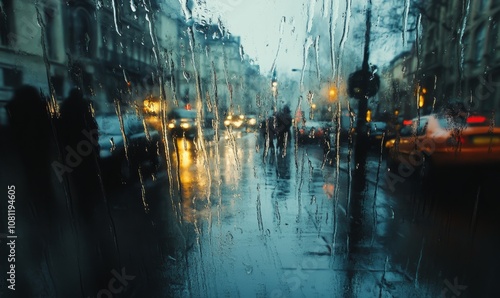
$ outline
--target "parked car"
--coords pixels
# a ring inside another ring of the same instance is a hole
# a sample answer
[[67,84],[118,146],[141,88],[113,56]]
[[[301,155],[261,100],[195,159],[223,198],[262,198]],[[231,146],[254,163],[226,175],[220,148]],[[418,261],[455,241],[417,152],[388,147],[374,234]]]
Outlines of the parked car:
[[321,122],[313,121],[309,120],[304,123],[303,122],[299,123],[297,131],[296,139],[299,144],[321,144],[325,141],[326,137],[328,137],[331,130],[331,126],[330,122]]
[[433,114],[413,119],[411,126],[404,127],[401,131],[399,139],[395,138],[386,142],[385,146],[388,151],[388,158],[387,162],[390,168],[396,169],[399,164],[404,161],[413,166],[419,166],[422,162],[431,169],[470,165],[483,165],[495,163],[500,164],[500,127],[492,127],[488,118],[482,115],[472,115],[468,117],[451,117],[445,114]]
[[239,129],[245,127],[245,116],[242,114],[229,114],[224,121],[224,126],[226,127],[230,127],[233,129]]
[[246,132],[253,132],[257,131],[259,124],[257,115],[250,114],[245,116],[244,123]]
[[381,121],[373,121],[368,124],[369,125],[368,130],[368,138],[370,147],[375,150],[380,151],[381,147],[385,149],[383,142],[385,143],[385,140],[391,139],[395,138],[397,134],[396,131],[397,128],[393,125],[389,125],[385,122]]
[[123,114],[121,118],[114,114],[96,116],[96,121],[98,125],[101,169],[104,173],[105,177],[114,180],[129,180],[137,175],[139,167],[146,169],[155,170],[158,165],[159,159],[158,153],[161,142],[161,138],[159,132],[152,128],[148,127],[140,117],[136,115]]
[[381,143],[383,139],[387,137],[385,135],[387,131],[387,125],[385,122],[377,121],[373,121],[368,123],[368,137],[369,143],[372,148],[380,149]]
[[182,108],[176,108],[167,114],[168,123],[167,126],[169,132],[171,136],[180,137],[193,138],[196,136],[198,128],[198,122],[197,115],[196,111],[189,110]]

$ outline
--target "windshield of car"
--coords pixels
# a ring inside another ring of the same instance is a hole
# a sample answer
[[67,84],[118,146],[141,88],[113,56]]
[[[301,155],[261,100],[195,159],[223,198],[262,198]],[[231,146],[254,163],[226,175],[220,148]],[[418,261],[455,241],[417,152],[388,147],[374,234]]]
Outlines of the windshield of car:
[[386,128],[386,123],[382,122],[370,122],[370,129],[373,131],[384,131]]
[[178,109],[169,113],[169,119],[179,119],[192,120],[197,119],[197,116],[196,111],[185,110],[183,109]]
[[455,117],[444,115],[440,117],[438,117],[438,121],[440,125],[443,129],[450,130],[462,128],[464,128],[468,125],[466,117],[457,116]]
[[[99,129],[99,132],[104,135],[122,135],[122,130],[119,117],[116,115],[109,115],[107,116],[100,116],[96,117],[96,121]],[[131,115],[122,115],[123,126],[125,130],[126,134],[144,133],[144,127],[141,120],[137,116]]]

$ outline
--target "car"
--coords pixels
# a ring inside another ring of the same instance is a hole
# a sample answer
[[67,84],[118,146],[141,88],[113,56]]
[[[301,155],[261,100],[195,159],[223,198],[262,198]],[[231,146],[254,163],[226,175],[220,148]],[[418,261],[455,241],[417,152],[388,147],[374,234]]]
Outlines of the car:
[[224,126],[229,128],[230,127],[233,129],[237,129],[244,128],[245,126],[245,115],[241,114],[229,114],[224,121]]
[[253,132],[257,131],[259,124],[258,120],[258,116],[253,114],[250,114],[245,116],[244,123],[246,132]]
[[98,126],[99,144],[99,153],[101,168],[105,177],[114,180],[126,181],[130,180],[138,174],[138,168],[155,170],[159,162],[159,152],[161,141],[159,131],[147,126],[141,117],[135,114],[123,114],[119,116],[115,114],[108,114],[106,115],[99,115],[95,118]]
[[379,121],[370,121],[368,125],[368,137],[369,143],[371,148],[380,148],[382,140],[386,137],[385,136],[387,125],[385,122]]
[[465,116],[458,116],[452,117],[444,113],[427,115],[412,119],[412,124],[401,129],[399,138],[395,138],[386,142],[385,146],[388,152],[387,163],[390,169],[397,169],[401,163],[415,168],[426,164],[428,169],[439,169],[466,166],[474,166],[494,164],[500,164],[500,127],[494,127],[486,116],[476,114]]
[[317,144],[322,145],[328,137],[329,140],[329,135],[331,130],[332,130],[330,122],[324,121],[321,122],[317,121],[307,120],[309,121],[298,123],[296,135],[296,141],[300,144]]
[[167,122],[168,120],[167,128],[171,136],[178,137],[183,137],[187,138],[192,139],[196,136],[198,129],[198,122],[197,115],[196,111],[190,110],[183,108],[177,108],[170,111],[167,115]]
[[370,148],[376,150],[380,151],[381,148],[385,148],[383,145],[383,140],[393,139],[396,135],[396,127],[389,125],[385,122],[381,121],[371,121],[368,125],[368,136],[369,144]]

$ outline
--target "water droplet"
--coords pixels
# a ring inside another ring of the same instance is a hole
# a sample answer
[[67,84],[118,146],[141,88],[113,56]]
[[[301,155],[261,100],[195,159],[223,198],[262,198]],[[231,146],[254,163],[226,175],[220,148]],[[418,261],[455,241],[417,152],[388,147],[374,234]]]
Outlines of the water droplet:
[[245,271],[247,274],[251,274],[253,271],[253,266],[252,266],[248,264],[243,263],[243,264],[245,267]]

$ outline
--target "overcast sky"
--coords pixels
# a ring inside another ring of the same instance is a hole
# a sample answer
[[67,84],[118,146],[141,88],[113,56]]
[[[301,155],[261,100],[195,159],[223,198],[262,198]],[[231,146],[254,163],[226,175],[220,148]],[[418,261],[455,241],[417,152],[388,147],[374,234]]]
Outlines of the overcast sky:
[[[344,23],[346,16],[346,1],[316,0],[198,0],[194,2],[193,17],[209,19],[216,23],[220,19],[226,28],[235,35],[241,36],[241,41],[245,52],[259,64],[263,73],[270,72],[274,64],[281,73],[289,72],[293,68],[302,68],[304,45],[308,37],[313,41],[319,36],[320,44],[320,64],[324,66],[329,65],[329,39],[330,17],[333,21],[335,53],[339,53],[339,46],[343,33],[347,28],[347,36],[342,59],[346,69],[358,66],[346,64],[353,62],[359,64],[362,58],[363,40],[365,25],[365,12],[366,0],[352,0],[348,22]],[[384,33],[380,33],[380,22],[387,19],[389,10],[395,5],[384,1],[374,0],[374,4],[372,21],[374,34],[372,40],[370,62],[381,66],[389,61],[400,52],[409,47],[404,48],[401,33],[393,32],[383,29]],[[313,53],[306,62],[310,64],[316,64]],[[403,15],[390,16],[403,21]],[[396,1],[403,9],[404,1]],[[312,46],[310,51],[315,51]],[[330,7],[332,1],[334,6]]]

